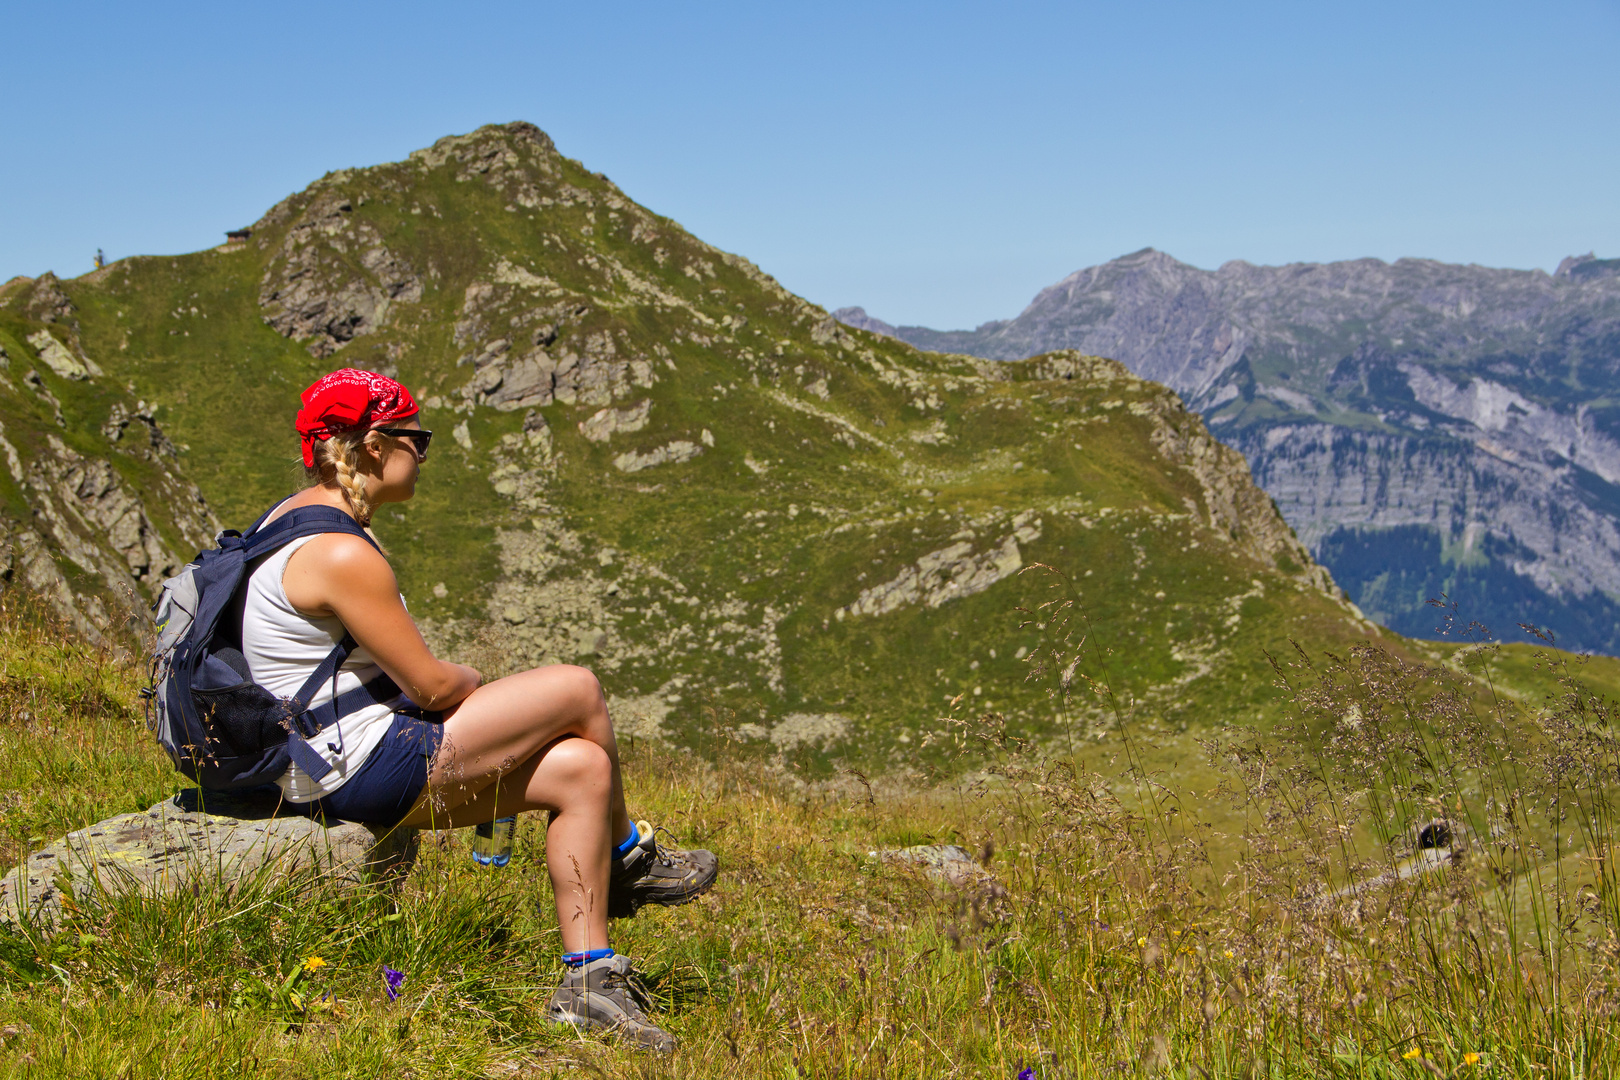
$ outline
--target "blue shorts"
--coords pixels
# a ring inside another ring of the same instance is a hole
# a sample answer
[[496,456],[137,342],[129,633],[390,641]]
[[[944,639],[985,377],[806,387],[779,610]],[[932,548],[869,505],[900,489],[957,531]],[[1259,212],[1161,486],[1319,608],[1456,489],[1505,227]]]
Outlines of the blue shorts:
[[417,715],[395,713],[391,726],[381,741],[349,780],[331,794],[301,806],[309,816],[388,826],[396,824],[411,810],[426,783],[429,767],[445,736],[439,713]]

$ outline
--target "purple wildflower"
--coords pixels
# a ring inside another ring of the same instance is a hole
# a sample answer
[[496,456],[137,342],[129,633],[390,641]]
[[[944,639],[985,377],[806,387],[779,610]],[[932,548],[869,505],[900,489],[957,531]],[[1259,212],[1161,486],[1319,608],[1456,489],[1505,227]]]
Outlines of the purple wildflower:
[[1024,1067],[1017,1075],[1016,1080],[1037,1080],[1033,1067]]
[[384,986],[390,1001],[396,1000],[399,995],[401,986],[405,980],[405,973],[385,966],[383,970]]

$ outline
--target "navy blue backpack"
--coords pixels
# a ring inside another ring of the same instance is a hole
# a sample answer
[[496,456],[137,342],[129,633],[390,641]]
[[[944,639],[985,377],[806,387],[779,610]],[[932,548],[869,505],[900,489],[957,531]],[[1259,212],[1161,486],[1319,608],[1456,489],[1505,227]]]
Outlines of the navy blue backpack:
[[148,725],[180,771],[207,790],[224,791],[256,787],[277,780],[292,762],[317,781],[332,769],[311,745],[337,720],[371,704],[390,702],[401,692],[386,674],[312,709],[308,706],[324,682],[335,679],[357,642],[347,633],[291,699],[282,699],[254,682],[241,648],[242,608],[247,578],[265,558],[293,540],[320,533],[346,532],[376,543],[349,515],[332,507],[314,506],[294,509],[266,526],[262,517],[243,534],[230,529],[219,534],[216,548],[202,552],[176,576],[165,581],[155,607],[158,635],[149,666],[150,686],[144,689]]

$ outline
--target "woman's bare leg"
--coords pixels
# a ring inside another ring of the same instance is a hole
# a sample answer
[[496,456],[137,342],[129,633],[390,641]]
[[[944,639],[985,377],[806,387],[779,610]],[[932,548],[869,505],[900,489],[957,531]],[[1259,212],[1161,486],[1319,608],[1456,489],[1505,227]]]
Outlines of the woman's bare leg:
[[546,855],[565,951],[582,951],[607,945],[607,895],[612,846],[630,832],[614,735],[600,684],[589,670],[569,665],[557,665],[513,675],[477,689],[446,715],[444,741],[417,804],[400,824],[407,826],[466,827],[524,811],[548,811]]
[[546,856],[565,952],[583,951],[607,946],[607,894],[612,845],[608,826],[614,771],[606,752],[582,737],[564,736],[523,762],[467,801],[447,810],[435,810],[427,795],[402,824],[460,827],[488,822],[498,816],[541,810],[547,811]]
[[[588,669],[571,665],[553,665],[516,674],[480,687],[446,714],[444,742],[428,780],[436,815],[443,821],[445,812],[472,801],[499,778],[562,736],[574,735],[594,743],[605,752],[611,764],[612,786],[609,808],[614,843],[629,835],[631,824],[624,801],[622,779],[613,729],[599,681]],[[424,807],[418,806],[406,823],[421,825]],[[460,814],[450,818],[452,825],[459,823]]]

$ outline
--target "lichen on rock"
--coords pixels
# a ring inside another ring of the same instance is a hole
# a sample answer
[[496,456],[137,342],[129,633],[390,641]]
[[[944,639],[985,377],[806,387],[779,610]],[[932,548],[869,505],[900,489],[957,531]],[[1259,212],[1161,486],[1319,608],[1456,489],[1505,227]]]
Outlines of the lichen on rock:
[[82,905],[101,897],[131,893],[160,896],[209,883],[227,890],[249,880],[261,885],[304,871],[320,872],[352,884],[403,876],[414,862],[418,831],[312,819],[276,798],[254,799],[188,789],[144,811],[120,815],[73,832],[31,854],[24,863],[0,878],[0,922],[55,926],[68,904]]

